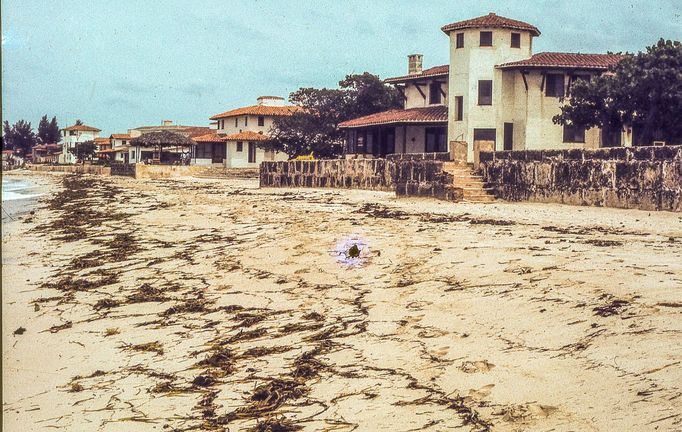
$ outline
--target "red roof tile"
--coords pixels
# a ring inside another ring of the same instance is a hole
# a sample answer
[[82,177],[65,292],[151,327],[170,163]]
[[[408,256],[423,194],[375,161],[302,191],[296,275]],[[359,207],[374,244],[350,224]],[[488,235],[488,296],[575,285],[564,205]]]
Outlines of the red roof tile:
[[387,124],[420,123],[447,123],[448,107],[439,104],[438,106],[400,110],[393,110],[377,113],[343,122],[339,124],[339,128],[351,128]]
[[223,138],[224,141],[264,141],[270,138],[266,135],[259,133],[251,131],[244,131],[239,133],[225,136]]
[[442,65],[423,70],[421,73],[391,78],[385,80],[386,83],[398,83],[412,80],[425,78],[430,77],[443,76],[447,76],[449,73],[449,65]]
[[517,30],[530,31],[534,36],[538,36],[541,34],[538,28],[530,24],[520,21],[496,15],[494,12],[487,15],[471,19],[457,22],[446,25],[440,29],[448,35],[451,31],[472,28],[507,28]]
[[621,61],[626,56],[614,54],[592,54],[570,53],[543,52],[534,55],[528,59],[520,61],[505,63],[495,67],[502,69],[527,68],[576,68],[605,70]]
[[275,116],[288,116],[301,109],[299,106],[278,106],[256,105],[236,109],[212,116],[209,120],[215,120],[221,118],[232,117],[244,115]]
[[193,138],[194,141],[199,142],[223,142],[226,135],[224,134],[212,133],[211,133],[199,136]]
[[131,134],[113,134],[109,137],[112,139],[117,139],[126,140],[131,139],[133,138],[129,135]]
[[109,144],[110,142],[110,138],[102,137],[100,138],[95,138],[94,141],[97,144]]
[[208,127],[191,126],[187,126],[183,128],[185,129],[175,131],[178,133],[186,136],[193,139],[195,137],[205,135],[211,132],[213,130]]
[[100,132],[101,130],[97,128],[86,125],[72,125],[72,126],[64,128],[61,130],[70,131],[87,131]]

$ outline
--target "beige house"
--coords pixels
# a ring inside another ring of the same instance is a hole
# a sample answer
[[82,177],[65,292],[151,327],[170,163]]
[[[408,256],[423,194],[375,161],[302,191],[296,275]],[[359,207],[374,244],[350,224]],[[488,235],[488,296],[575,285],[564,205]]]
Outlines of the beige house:
[[541,33],[534,25],[492,14],[447,25],[441,29],[448,36],[450,44],[450,63],[423,70],[421,54],[408,56],[408,75],[385,80],[401,89],[405,100],[404,110],[395,110],[351,120],[340,125],[347,130],[346,154],[383,156],[390,153],[446,152],[453,141],[465,141],[468,147],[468,160],[472,161],[474,141],[494,141],[496,150],[583,148],[632,145],[633,139],[632,128],[622,132],[559,126],[553,123],[552,118],[560,112],[561,98],[570,96],[571,83],[581,79],[586,80],[603,73],[624,57],[618,55],[544,52],[537,54],[532,53],[533,39]]
[[[129,129],[127,134],[115,134],[111,135],[113,150],[117,153],[116,160],[126,163],[140,163],[152,160],[154,156],[155,149],[151,147],[131,146],[131,140],[147,133],[154,132],[167,131],[177,133],[192,139],[196,138],[211,132],[211,128],[200,126],[176,125],[170,120],[165,120],[159,125],[149,126],[145,126]],[[180,159],[183,154],[187,149],[173,147],[164,149],[164,153],[174,153],[172,159]]]
[[82,124],[74,124],[74,125],[61,129],[62,137],[62,151],[58,158],[59,163],[64,164],[72,164],[77,162],[76,157],[68,151],[73,148],[74,148],[75,144],[94,140],[99,137],[100,129]]
[[231,168],[254,168],[264,161],[287,160],[288,156],[283,153],[267,151],[258,147],[258,143],[266,140],[276,118],[290,115],[300,108],[295,106],[285,105],[283,98],[274,96],[262,96],[257,99],[257,105],[234,109],[211,117],[210,120],[214,121],[216,129],[205,135],[194,138],[197,143],[195,155],[193,163],[206,165],[218,164]]

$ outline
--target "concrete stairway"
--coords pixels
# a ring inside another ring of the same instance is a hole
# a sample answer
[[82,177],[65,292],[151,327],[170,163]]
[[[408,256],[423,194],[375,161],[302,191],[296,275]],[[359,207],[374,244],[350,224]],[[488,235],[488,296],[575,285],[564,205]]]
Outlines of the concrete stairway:
[[463,202],[487,203],[491,203],[496,201],[491,188],[487,187],[481,176],[476,174],[473,170],[473,164],[465,164],[454,162],[443,162],[443,171],[450,173],[454,177],[453,181],[453,185],[463,190]]
[[213,167],[206,167],[206,169],[199,173],[193,176],[199,178],[222,179],[253,179],[259,177],[259,168],[235,168]]

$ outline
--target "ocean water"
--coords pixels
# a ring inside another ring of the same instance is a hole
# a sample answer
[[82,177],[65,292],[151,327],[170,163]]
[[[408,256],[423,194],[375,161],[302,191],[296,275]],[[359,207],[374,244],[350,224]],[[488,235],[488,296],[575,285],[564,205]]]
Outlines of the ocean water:
[[2,181],[2,202],[34,198],[42,195],[37,186],[29,181],[24,179],[10,178],[6,176],[3,176]]

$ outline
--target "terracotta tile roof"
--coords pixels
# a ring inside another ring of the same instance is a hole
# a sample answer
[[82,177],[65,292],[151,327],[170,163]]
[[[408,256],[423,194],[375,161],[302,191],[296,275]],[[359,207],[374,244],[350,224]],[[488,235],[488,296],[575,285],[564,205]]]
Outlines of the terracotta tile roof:
[[212,133],[208,133],[210,134],[200,135],[202,136],[192,137],[195,142],[223,142],[226,135],[224,134]]
[[225,136],[223,138],[224,141],[264,141],[270,138],[263,134],[251,131],[244,131],[239,133]]
[[448,110],[447,106],[439,105],[438,106],[400,110],[391,110],[370,115],[350,120],[339,124],[339,128],[352,128],[376,125],[389,124],[422,123],[447,123]]
[[72,125],[72,126],[61,129],[61,130],[70,131],[87,131],[100,132],[101,130],[97,128],[86,125]]
[[275,116],[288,116],[301,109],[299,106],[278,106],[256,105],[236,109],[212,116],[209,120],[214,120],[222,118],[232,117],[244,115]]
[[105,154],[120,153],[124,153],[129,151],[129,147],[127,146],[122,146],[111,149],[100,150],[95,153],[100,154]]
[[610,66],[614,65],[623,59],[626,56],[614,54],[592,54],[570,53],[545,52],[534,55],[528,59],[520,61],[505,63],[495,67],[502,69],[529,68],[576,68],[606,70]]
[[95,138],[94,141],[97,144],[109,144],[110,142],[110,138],[102,137],[100,138]]
[[129,134],[113,134],[109,137],[112,139],[118,139],[125,140],[132,139],[131,135]]
[[490,14],[467,20],[457,22],[446,25],[440,29],[447,34],[448,34],[452,31],[470,28],[504,28],[527,31],[531,32],[534,36],[538,36],[541,34],[538,28],[530,24],[520,21],[496,15],[495,13],[490,13]]
[[186,136],[192,138],[199,136],[205,135],[213,131],[210,127],[189,126],[185,126],[184,129],[176,131],[176,132]]
[[387,83],[397,83],[430,77],[445,76],[449,75],[449,65],[442,65],[423,70],[421,73],[417,74],[401,76],[399,77],[389,78],[384,81]]

